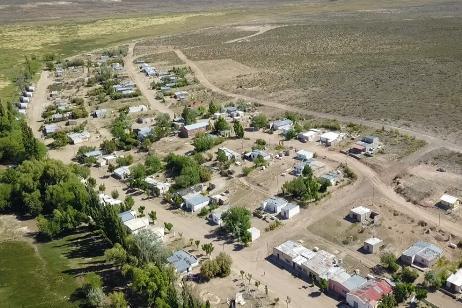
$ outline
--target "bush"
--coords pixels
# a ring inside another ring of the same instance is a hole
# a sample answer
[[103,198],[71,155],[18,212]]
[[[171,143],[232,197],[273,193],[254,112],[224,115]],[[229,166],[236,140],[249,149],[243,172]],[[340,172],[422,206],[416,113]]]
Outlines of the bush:
[[248,176],[254,169],[253,167],[244,167],[242,170],[244,176]]
[[232,260],[230,256],[222,252],[214,259],[208,260],[203,263],[200,270],[201,274],[205,279],[209,280],[215,277],[222,277],[220,278],[226,277],[230,275],[231,271]]

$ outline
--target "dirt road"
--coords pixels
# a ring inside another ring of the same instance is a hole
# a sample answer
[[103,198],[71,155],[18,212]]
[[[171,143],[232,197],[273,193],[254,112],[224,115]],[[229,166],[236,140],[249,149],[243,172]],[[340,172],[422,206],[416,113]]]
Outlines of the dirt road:
[[262,105],[286,111],[298,113],[317,117],[335,119],[344,122],[351,122],[379,129],[383,127],[387,129],[395,129],[401,132],[415,137],[419,139],[424,140],[428,143],[438,147],[445,147],[453,151],[462,152],[462,145],[443,140],[440,138],[436,137],[416,131],[387,124],[372,121],[368,121],[360,119],[312,111],[278,103],[267,100],[259,99],[226,91],[218,87],[208,80],[202,70],[179,49],[174,49],[174,51],[181,60],[192,69],[196,77],[203,86],[217,93],[239,100],[243,100],[258,103]]
[[27,114],[27,118],[29,125],[32,130],[35,137],[41,140],[41,135],[40,128],[43,124],[43,120],[41,116],[47,104],[47,92],[48,86],[52,84],[53,80],[49,75],[49,71],[42,71],[41,75],[36,85],[36,90],[28,107]]
[[135,43],[131,43],[129,46],[127,55],[124,60],[124,66],[127,73],[130,78],[134,81],[144,97],[146,98],[149,103],[151,108],[160,112],[169,114],[173,119],[174,113],[168,106],[161,102],[155,99],[156,92],[150,88],[150,84],[149,79],[142,75],[136,65],[133,63],[134,59],[134,49]]

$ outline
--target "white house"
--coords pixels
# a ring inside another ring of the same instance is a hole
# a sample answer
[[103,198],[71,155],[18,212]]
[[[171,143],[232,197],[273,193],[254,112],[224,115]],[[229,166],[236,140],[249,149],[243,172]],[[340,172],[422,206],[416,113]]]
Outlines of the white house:
[[260,230],[254,227],[252,227],[247,230],[250,233],[251,237],[251,242],[252,242],[259,238],[261,234],[260,235]]
[[184,204],[185,208],[191,212],[195,212],[202,209],[204,207],[208,205],[210,201],[210,198],[201,194],[192,194],[184,196],[183,195]]
[[349,216],[353,221],[362,222],[369,218],[372,211],[368,208],[361,206],[360,206],[350,210]]
[[460,203],[459,199],[456,197],[452,196],[448,194],[443,194],[439,201],[440,206],[447,209],[453,209],[458,207]]
[[335,132],[326,132],[320,136],[320,140],[321,144],[323,144],[327,146],[330,146],[336,143],[340,138],[340,134]]
[[124,180],[128,178],[129,175],[130,177],[130,170],[129,166],[123,166],[114,170],[113,174],[114,176],[115,177],[121,180]]
[[258,150],[252,150],[254,151],[245,154],[245,156],[248,160],[253,161],[258,157],[260,156],[263,157],[264,160],[269,160],[271,159],[271,155],[264,151],[260,150],[256,149]]
[[293,126],[293,121],[289,119],[283,119],[274,121],[270,124],[270,128],[274,131],[281,130],[287,130],[292,128]]
[[277,197],[273,196],[263,201],[262,206],[261,208],[266,211],[270,213],[274,213],[276,214],[280,213],[283,208],[288,204],[288,201],[282,198]]
[[144,112],[148,111],[148,107],[144,105],[141,105],[137,106],[133,106],[129,107],[128,112],[129,113],[133,113]]
[[300,208],[298,205],[291,203],[289,203],[281,209],[281,216],[285,219],[289,219],[300,213]]
[[90,138],[90,133],[86,131],[82,131],[84,132],[76,133],[70,133],[67,135],[71,141],[72,144],[80,144],[80,143],[88,141]]
[[155,178],[152,174],[151,176],[146,177],[144,181],[147,183],[148,187],[152,188],[157,190],[159,195],[161,195],[165,193],[170,189],[171,185],[171,184],[166,182],[162,182],[156,179]]
[[320,134],[320,130],[316,129],[310,129],[309,131],[300,133],[298,136],[298,139],[302,142],[310,142],[317,141],[318,137]]
[[461,293],[462,293],[462,269],[457,269],[459,270],[455,273],[451,274],[448,278],[446,282],[446,288],[452,292]]
[[230,206],[222,206],[212,211],[209,217],[210,219],[213,223],[218,225],[221,226],[223,222],[222,221],[222,215],[230,209]]
[[239,160],[241,158],[240,154],[228,148],[224,147],[220,147],[219,150],[222,150],[225,154],[229,161],[230,160]]
[[303,150],[298,150],[296,154],[296,159],[303,161],[309,160],[314,158],[314,153],[309,151]]
[[109,205],[114,206],[119,205],[123,203],[121,200],[115,199],[110,196],[103,193],[100,193],[99,195],[99,199],[102,204],[105,205]]
[[103,156],[99,158],[98,157],[97,163],[100,167],[103,166],[109,165],[111,163],[116,161],[117,157],[115,155],[111,154],[109,155]]
[[443,254],[443,250],[437,246],[433,244],[426,242],[422,241],[418,241],[404,251],[400,257],[400,260],[405,264],[410,265],[414,264],[420,267],[429,267],[433,265]]
[[363,251],[367,253],[371,253],[372,254],[378,251],[383,244],[383,240],[373,237],[364,241],[363,247]]
[[123,223],[128,229],[130,233],[135,234],[136,234],[140,231],[148,228],[149,224],[149,221],[148,217],[139,217],[141,218],[136,218],[123,222]]

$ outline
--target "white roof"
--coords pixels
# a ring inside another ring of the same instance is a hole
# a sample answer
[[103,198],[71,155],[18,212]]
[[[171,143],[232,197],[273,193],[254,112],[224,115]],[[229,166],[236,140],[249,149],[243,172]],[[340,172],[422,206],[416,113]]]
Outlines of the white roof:
[[444,194],[440,199],[440,200],[450,204],[455,204],[457,202],[458,198],[447,194]]
[[208,121],[204,121],[202,122],[198,122],[193,124],[187,125],[184,126],[184,129],[188,130],[192,130],[201,128],[206,127],[210,124],[209,123]]
[[315,154],[309,151],[303,150],[299,150],[298,152],[297,150],[297,155],[309,156],[313,157],[312,156]]
[[124,225],[128,227],[131,231],[135,231],[148,226],[149,225],[149,221],[147,217],[142,217],[140,218],[135,218],[124,222]]
[[354,214],[362,215],[370,213],[371,211],[370,209],[362,206],[361,206],[351,209],[351,212],[356,213]]
[[327,132],[325,133],[320,136],[322,139],[326,139],[332,141],[337,139],[338,137],[339,139],[339,134],[334,132]]
[[311,130],[309,130],[309,131],[301,133],[302,136],[308,137],[313,136],[317,134],[318,134],[318,132]]
[[447,282],[451,283],[452,284],[458,286],[462,286],[462,269],[459,269],[457,272],[452,274],[448,277]]
[[366,240],[365,239],[365,243],[366,243],[373,246],[374,245],[378,244],[384,241],[382,241],[382,240],[378,238],[373,237],[371,238],[370,238]]

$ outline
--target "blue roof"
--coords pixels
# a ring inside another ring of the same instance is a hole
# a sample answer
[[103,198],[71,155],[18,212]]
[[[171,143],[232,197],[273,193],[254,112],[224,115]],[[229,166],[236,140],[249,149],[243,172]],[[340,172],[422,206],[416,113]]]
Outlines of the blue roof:
[[87,157],[92,157],[101,156],[102,154],[103,153],[99,150],[94,150],[92,151],[86,152],[84,155]]
[[354,275],[349,278],[343,283],[343,286],[350,291],[356,290],[357,289],[367,282],[368,281],[364,278],[358,275]]
[[121,222],[125,222],[136,218],[136,216],[131,212],[133,211],[127,211],[125,212],[124,212],[118,214],[119,218],[123,221]]
[[168,257],[167,260],[172,266],[174,266],[178,273],[182,273],[188,271],[188,270],[191,266],[193,264],[197,263],[197,259],[195,257],[183,250],[179,250],[179,251],[174,252],[172,256]]
[[411,246],[402,253],[402,255],[409,256],[413,256],[424,250],[430,250],[434,252],[436,254],[440,255],[443,253],[442,249],[430,243],[422,241],[417,241],[416,243]]

